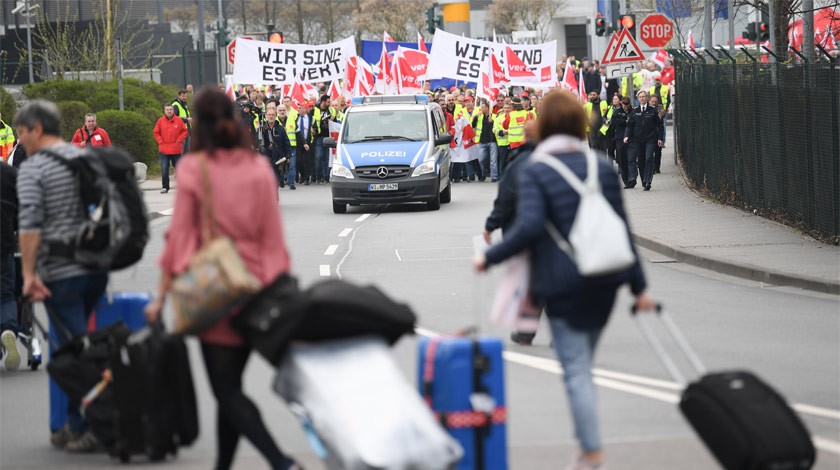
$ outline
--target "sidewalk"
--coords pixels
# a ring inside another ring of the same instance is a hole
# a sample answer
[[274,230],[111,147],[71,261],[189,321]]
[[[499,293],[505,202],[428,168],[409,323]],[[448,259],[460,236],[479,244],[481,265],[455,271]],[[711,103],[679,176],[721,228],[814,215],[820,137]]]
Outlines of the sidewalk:
[[654,176],[651,191],[643,192],[641,185],[623,192],[631,225],[637,244],[674,260],[725,274],[761,282],[776,286],[789,286],[840,295],[840,247],[821,243],[789,227],[729,206],[725,206],[705,198],[690,189],[674,161],[675,144],[670,127],[662,158],[661,173]]

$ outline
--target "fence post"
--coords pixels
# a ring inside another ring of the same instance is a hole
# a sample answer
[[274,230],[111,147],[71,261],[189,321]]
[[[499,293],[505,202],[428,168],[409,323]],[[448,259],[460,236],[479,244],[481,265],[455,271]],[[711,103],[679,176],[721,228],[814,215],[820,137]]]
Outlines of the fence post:
[[[833,187],[833,194],[834,202],[833,206],[834,222],[834,240],[835,244],[840,243],[840,184],[840,149],[840,126],[832,125],[833,171],[833,184],[838,186]],[[838,64],[836,60],[830,61],[830,89],[835,91],[831,93],[832,111],[832,122],[836,123],[840,122],[840,113],[838,109],[838,94],[837,90],[840,89],[840,70],[834,70],[838,68]]]

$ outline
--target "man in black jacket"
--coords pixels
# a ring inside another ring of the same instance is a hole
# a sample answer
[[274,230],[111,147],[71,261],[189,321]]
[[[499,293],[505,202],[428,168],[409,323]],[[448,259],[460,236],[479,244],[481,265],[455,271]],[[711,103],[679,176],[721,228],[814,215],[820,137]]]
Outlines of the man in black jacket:
[[19,329],[17,318],[17,304],[15,294],[17,278],[15,256],[16,245],[15,234],[18,216],[18,201],[16,193],[16,185],[17,171],[4,161],[0,160],[0,230],[1,234],[0,239],[0,283],[0,325],[2,344],[5,355],[5,366],[7,370],[14,370],[19,367],[21,358],[17,348],[16,340]]
[[664,132],[662,121],[657,109],[648,104],[648,92],[641,91],[637,94],[641,106],[635,107],[628,117],[624,140],[624,144],[632,142],[629,154],[629,172],[628,176],[629,182],[625,186],[625,190],[636,186],[636,164],[645,166],[640,170],[644,190],[648,192],[651,188],[654,166],[654,151],[656,146],[661,146]]
[[272,106],[266,110],[265,118],[261,123],[259,135],[259,145],[261,153],[269,159],[275,172],[280,188],[284,187],[284,180],[283,175],[280,170],[280,166],[287,161],[290,156],[291,148],[289,140],[285,129],[277,119],[277,112]]

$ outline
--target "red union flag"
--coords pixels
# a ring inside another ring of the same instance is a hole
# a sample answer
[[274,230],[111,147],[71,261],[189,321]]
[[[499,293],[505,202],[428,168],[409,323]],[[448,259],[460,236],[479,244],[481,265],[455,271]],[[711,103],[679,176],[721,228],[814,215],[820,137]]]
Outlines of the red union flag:
[[549,82],[553,82],[554,80],[552,72],[552,67],[550,66],[545,66],[540,69],[540,82],[543,83]]
[[398,49],[398,54],[404,59],[406,66],[410,68],[412,74],[421,80],[425,80],[429,57],[429,54],[420,50],[409,49],[400,47]]
[[494,52],[490,57],[491,63],[491,77],[492,79],[491,86],[495,86],[501,84],[509,82],[506,75],[504,70],[501,66],[497,56]]
[[[398,54],[395,60],[395,68],[397,69],[398,87],[399,93],[414,94],[422,92],[422,81],[416,69],[412,68],[411,64],[404,54]],[[425,72],[425,67],[423,67],[423,71]]]
[[505,57],[507,77],[512,81],[526,82],[539,82],[539,77],[531,71],[525,63],[516,54],[510,46],[506,46],[505,51]]
[[574,70],[569,59],[568,58],[564,70],[563,78],[560,85],[570,91],[575,91],[578,87],[578,85]]

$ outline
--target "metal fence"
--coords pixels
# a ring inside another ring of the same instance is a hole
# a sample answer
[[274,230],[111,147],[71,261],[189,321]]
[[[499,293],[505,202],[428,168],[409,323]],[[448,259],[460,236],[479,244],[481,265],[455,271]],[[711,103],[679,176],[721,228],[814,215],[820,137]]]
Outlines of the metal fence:
[[681,55],[676,64],[675,129],[678,155],[689,179],[694,185],[720,201],[750,210],[799,228],[819,238],[840,242],[840,62],[795,63],[766,63],[759,61],[707,63]]

